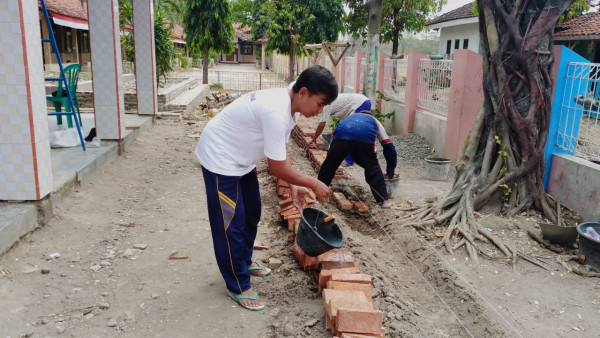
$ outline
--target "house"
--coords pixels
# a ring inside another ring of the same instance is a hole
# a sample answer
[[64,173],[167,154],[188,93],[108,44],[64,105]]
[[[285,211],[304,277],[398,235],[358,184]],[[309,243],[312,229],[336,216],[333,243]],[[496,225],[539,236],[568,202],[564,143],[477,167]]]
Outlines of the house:
[[[90,51],[87,1],[73,0],[47,0],[45,1],[51,20],[51,24],[56,40],[58,49],[63,63],[78,63],[82,65],[87,65],[91,62]],[[58,70],[58,66],[56,56],[52,47],[49,43],[42,44],[43,53],[43,61],[45,70],[54,71]],[[44,40],[49,38],[49,31],[40,5],[39,17],[42,37]]]
[[[63,63],[78,63],[85,67],[89,68],[91,60],[89,37],[88,16],[87,1],[75,0],[44,0],[50,16],[52,28],[56,39],[58,49]],[[58,66],[56,56],[52,47],[49,43],[42,44],[43,52],[43,62],[46,71],[58,71]],[[172,30],[172,34],[171,39],[174,43],[175,48],[181,50],[186,54],[184,35],[184,28],[174,23]],[[39,16],[42,38],[47,40],[49,37],[48,28],[40,5]],[[126,29],[120,34],[129,34],[130,30]]]
[[555,28],[554,43],[558,45],[563,45],[577,53],[593,63],[600,63],[600,48],[597,47],[600,42],[600,13],[594,12],[566,20]]
[[235,47],[233,52],[230,54],[221,54],[218,60],[223,63],[256,63],[257,60],[254,54],[254,44],[252,40],[251,28],[247,26],[241,26],[241,23],[233,22],[233,27],[235,31],[234,38]]
[[189,53],[186,47],[185,35],[183,27],[177,24],[173,24],[172,29],[171,41],[173,41],[175,50],[177,51],[181,51],[183,55],[188,56],[189,56]]
[[479,31],[478,16],[472,11],[473,3],[472,2],[440,16],[427,23],[426,27],[430,30],[439,30],[440,35],[438,48],[439,54],[448,57],[454,54],[454,50],[459,49],[468,49],[479,54]]

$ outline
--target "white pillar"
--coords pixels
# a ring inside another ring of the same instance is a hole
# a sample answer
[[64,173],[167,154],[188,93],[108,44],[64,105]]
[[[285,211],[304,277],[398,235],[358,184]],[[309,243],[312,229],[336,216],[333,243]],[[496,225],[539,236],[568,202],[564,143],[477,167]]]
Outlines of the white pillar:
[[39,17],[37,0],[24,0],[20,1],[0,1],[0,26],[2,30],[0,37],[0,113],[0,200],[40,200],[52,191],[53,183],[45,93]]
[[154,40],[154,29],[153,6],[152,0],[133,0],[133,17],[135,48],[135,65],[137,97],[137,106],[138,114],[149,115],[155,115],[157,112],[157,87],[156,66]]
[[124,97],[122,83],[122,64],[120,42],[118,0],[104,0],[102,1],[88,1],[88,11],[94,95],[95,124],[97,136],[102,139],[120,140],[125,137],[124,103]]

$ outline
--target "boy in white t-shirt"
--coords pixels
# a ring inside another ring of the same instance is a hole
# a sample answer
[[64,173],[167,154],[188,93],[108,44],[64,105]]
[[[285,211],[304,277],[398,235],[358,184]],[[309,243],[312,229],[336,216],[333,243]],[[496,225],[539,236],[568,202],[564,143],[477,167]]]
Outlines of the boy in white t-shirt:
[[305,197],[310,187],[320,201],[326,201],[330,194],[330,188],[316,178],[302,173],[292,167],[287,156],[286,144],[300,114],[309,117],[320,114],[324,106],[332,102],[338,95],[337,84],[334,77],[327,69],[320,66],[314,66],[303,71],[291,88],[268,89],[248,93],[235,100],[205,126],[195,152],[202,167],[207,196],[207,203],[216,259],[227,288],[226,294],[243,307],[252,310],[262,310],[264,305],[250,285],[250,275],[263,277],[271,273],[270,269],[252,261],[253,246],[261,213],[261,203],[258,181],[255,166],[265,156],[269,170],[273,175],[289,183],[294,204],[299,209],[305,205]]

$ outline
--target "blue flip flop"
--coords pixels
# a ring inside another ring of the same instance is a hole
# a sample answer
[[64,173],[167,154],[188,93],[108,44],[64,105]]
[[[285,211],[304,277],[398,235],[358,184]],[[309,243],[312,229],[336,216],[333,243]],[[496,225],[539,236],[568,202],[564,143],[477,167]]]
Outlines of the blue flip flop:
[[265,306],[264,304],[259,306],[251,307],[253,306],[248,306],[240,302],[240,300],[245,299],[256,300],[258,299],[258,295],[256,291],[254,291],[254,295],[253,297],[240,295],[236,295],[232,294],[228,289],[225,294],[228,296],[242,307],[249,310],[256,311],[264,310]]
[[[259,266],[253,267],[248,267],[248,270],[251,275],[260,277],[264,277],[270,275],[272,271],[271,269],[267,267],[263,267],[259,262],[253,262],[255,263]],[[265,274],[260,274],[252,273],[252,271],[263,270],[263,269],[268,272]]]

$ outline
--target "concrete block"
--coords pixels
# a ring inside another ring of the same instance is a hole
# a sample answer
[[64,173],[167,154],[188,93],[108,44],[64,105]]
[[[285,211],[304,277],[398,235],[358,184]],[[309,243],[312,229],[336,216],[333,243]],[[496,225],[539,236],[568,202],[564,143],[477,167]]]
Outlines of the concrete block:
[[37,206],[33,203],[21,204],[5,203],[0,204],[0,254],[9,250],[21,237],[34,230],[38,226],[37,217],[38,219]]

